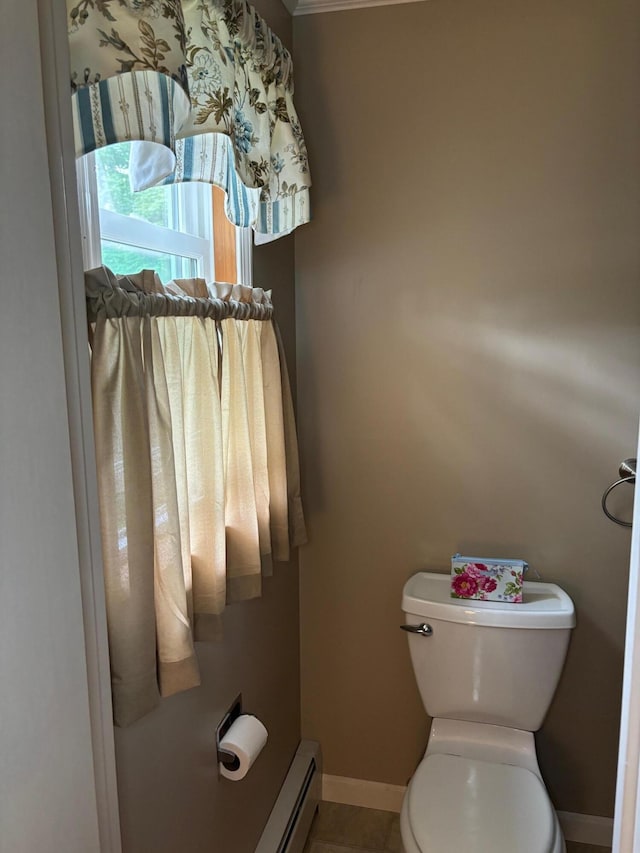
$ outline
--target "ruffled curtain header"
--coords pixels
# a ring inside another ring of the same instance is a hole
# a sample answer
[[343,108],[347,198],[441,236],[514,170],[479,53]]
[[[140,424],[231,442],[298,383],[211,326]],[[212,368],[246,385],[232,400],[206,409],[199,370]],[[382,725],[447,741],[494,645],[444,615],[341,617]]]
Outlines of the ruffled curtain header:
[[133,275],[117,275],[104,266],[85,273],[85,283],[88,319],[91,324],[99,318],[109,319],[132,316],[143,316],[165,317],[171,316],[207,318],[219,321],[229,319],[267,321],[273,318],[273,308],[270,291],[245,285],[213,282],[208,284],[200,278],[174,280],[164,285],[155,270],[145,270]]
[[280,236],[309,220],[309,189],[311,182],[303,133],[293,103],[293,71],[290,53],[247,0],[93,0],[67,0],[75,141],[77,157],[111,143],[133,142],[130,169],[133,188],[140,190],[163,183],[197,180],[216,184],[226,192],[226,216],[239,227],[251,227],[268,239]]

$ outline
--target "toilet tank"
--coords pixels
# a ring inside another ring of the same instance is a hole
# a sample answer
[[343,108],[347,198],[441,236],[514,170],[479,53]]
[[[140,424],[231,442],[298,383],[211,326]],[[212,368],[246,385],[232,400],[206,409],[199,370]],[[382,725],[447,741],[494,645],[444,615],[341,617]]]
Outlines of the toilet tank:
[[449,575],[421,572],[410,578],[404,586],[402,603],[407,625],[416,626],[426,623],[431,627],[431,633],[408,633],[410,654],[420,693],[427,712],[432,717],[487,723],[530,731],[540,728],[555,692],[565,660],[571,630],[576,623],[573,603],[567,594],[553,583],[524,582],[523,604],[451,599]]

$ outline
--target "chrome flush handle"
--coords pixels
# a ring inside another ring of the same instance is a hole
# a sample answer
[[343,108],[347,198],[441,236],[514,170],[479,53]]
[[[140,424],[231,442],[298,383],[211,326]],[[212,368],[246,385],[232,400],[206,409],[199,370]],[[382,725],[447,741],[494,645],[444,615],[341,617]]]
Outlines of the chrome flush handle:
[[405,631],[411,633],[416,634],[427,637],[433,635],[433,630],[431,626],[427,623],[423,623],[418,625],[401,625],[400,628]]

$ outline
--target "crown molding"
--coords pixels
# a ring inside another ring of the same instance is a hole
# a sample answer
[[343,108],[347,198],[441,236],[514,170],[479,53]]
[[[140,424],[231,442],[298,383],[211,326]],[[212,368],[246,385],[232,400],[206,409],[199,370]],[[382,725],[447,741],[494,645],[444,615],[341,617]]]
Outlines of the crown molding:
[[363,8],[386,5],[396,5],[417,2],[425,2],[425,0],[283,0],[284,4],[293,16],[358,9]]

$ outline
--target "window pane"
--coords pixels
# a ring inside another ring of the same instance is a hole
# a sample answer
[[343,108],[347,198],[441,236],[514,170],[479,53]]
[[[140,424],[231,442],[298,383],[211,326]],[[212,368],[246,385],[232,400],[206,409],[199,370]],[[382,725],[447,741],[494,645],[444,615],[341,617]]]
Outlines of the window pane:
[[152,269],[157,272],[164,283],[176,278],[189,278],[198,276],[198,264],[195,259],[117,243],[111,241],[101,240],[102,263],[116,274],[129,274],[145,269]]
[[211,238],[211,220],[210,216],[211,198],[210,187],[203,184],[189,183],[152,188],[134,194],[130,189],[128,169],[130,143],[122,143],[103,147],[95,151],[96,169],[99,207],[154,224],[202,237]]

